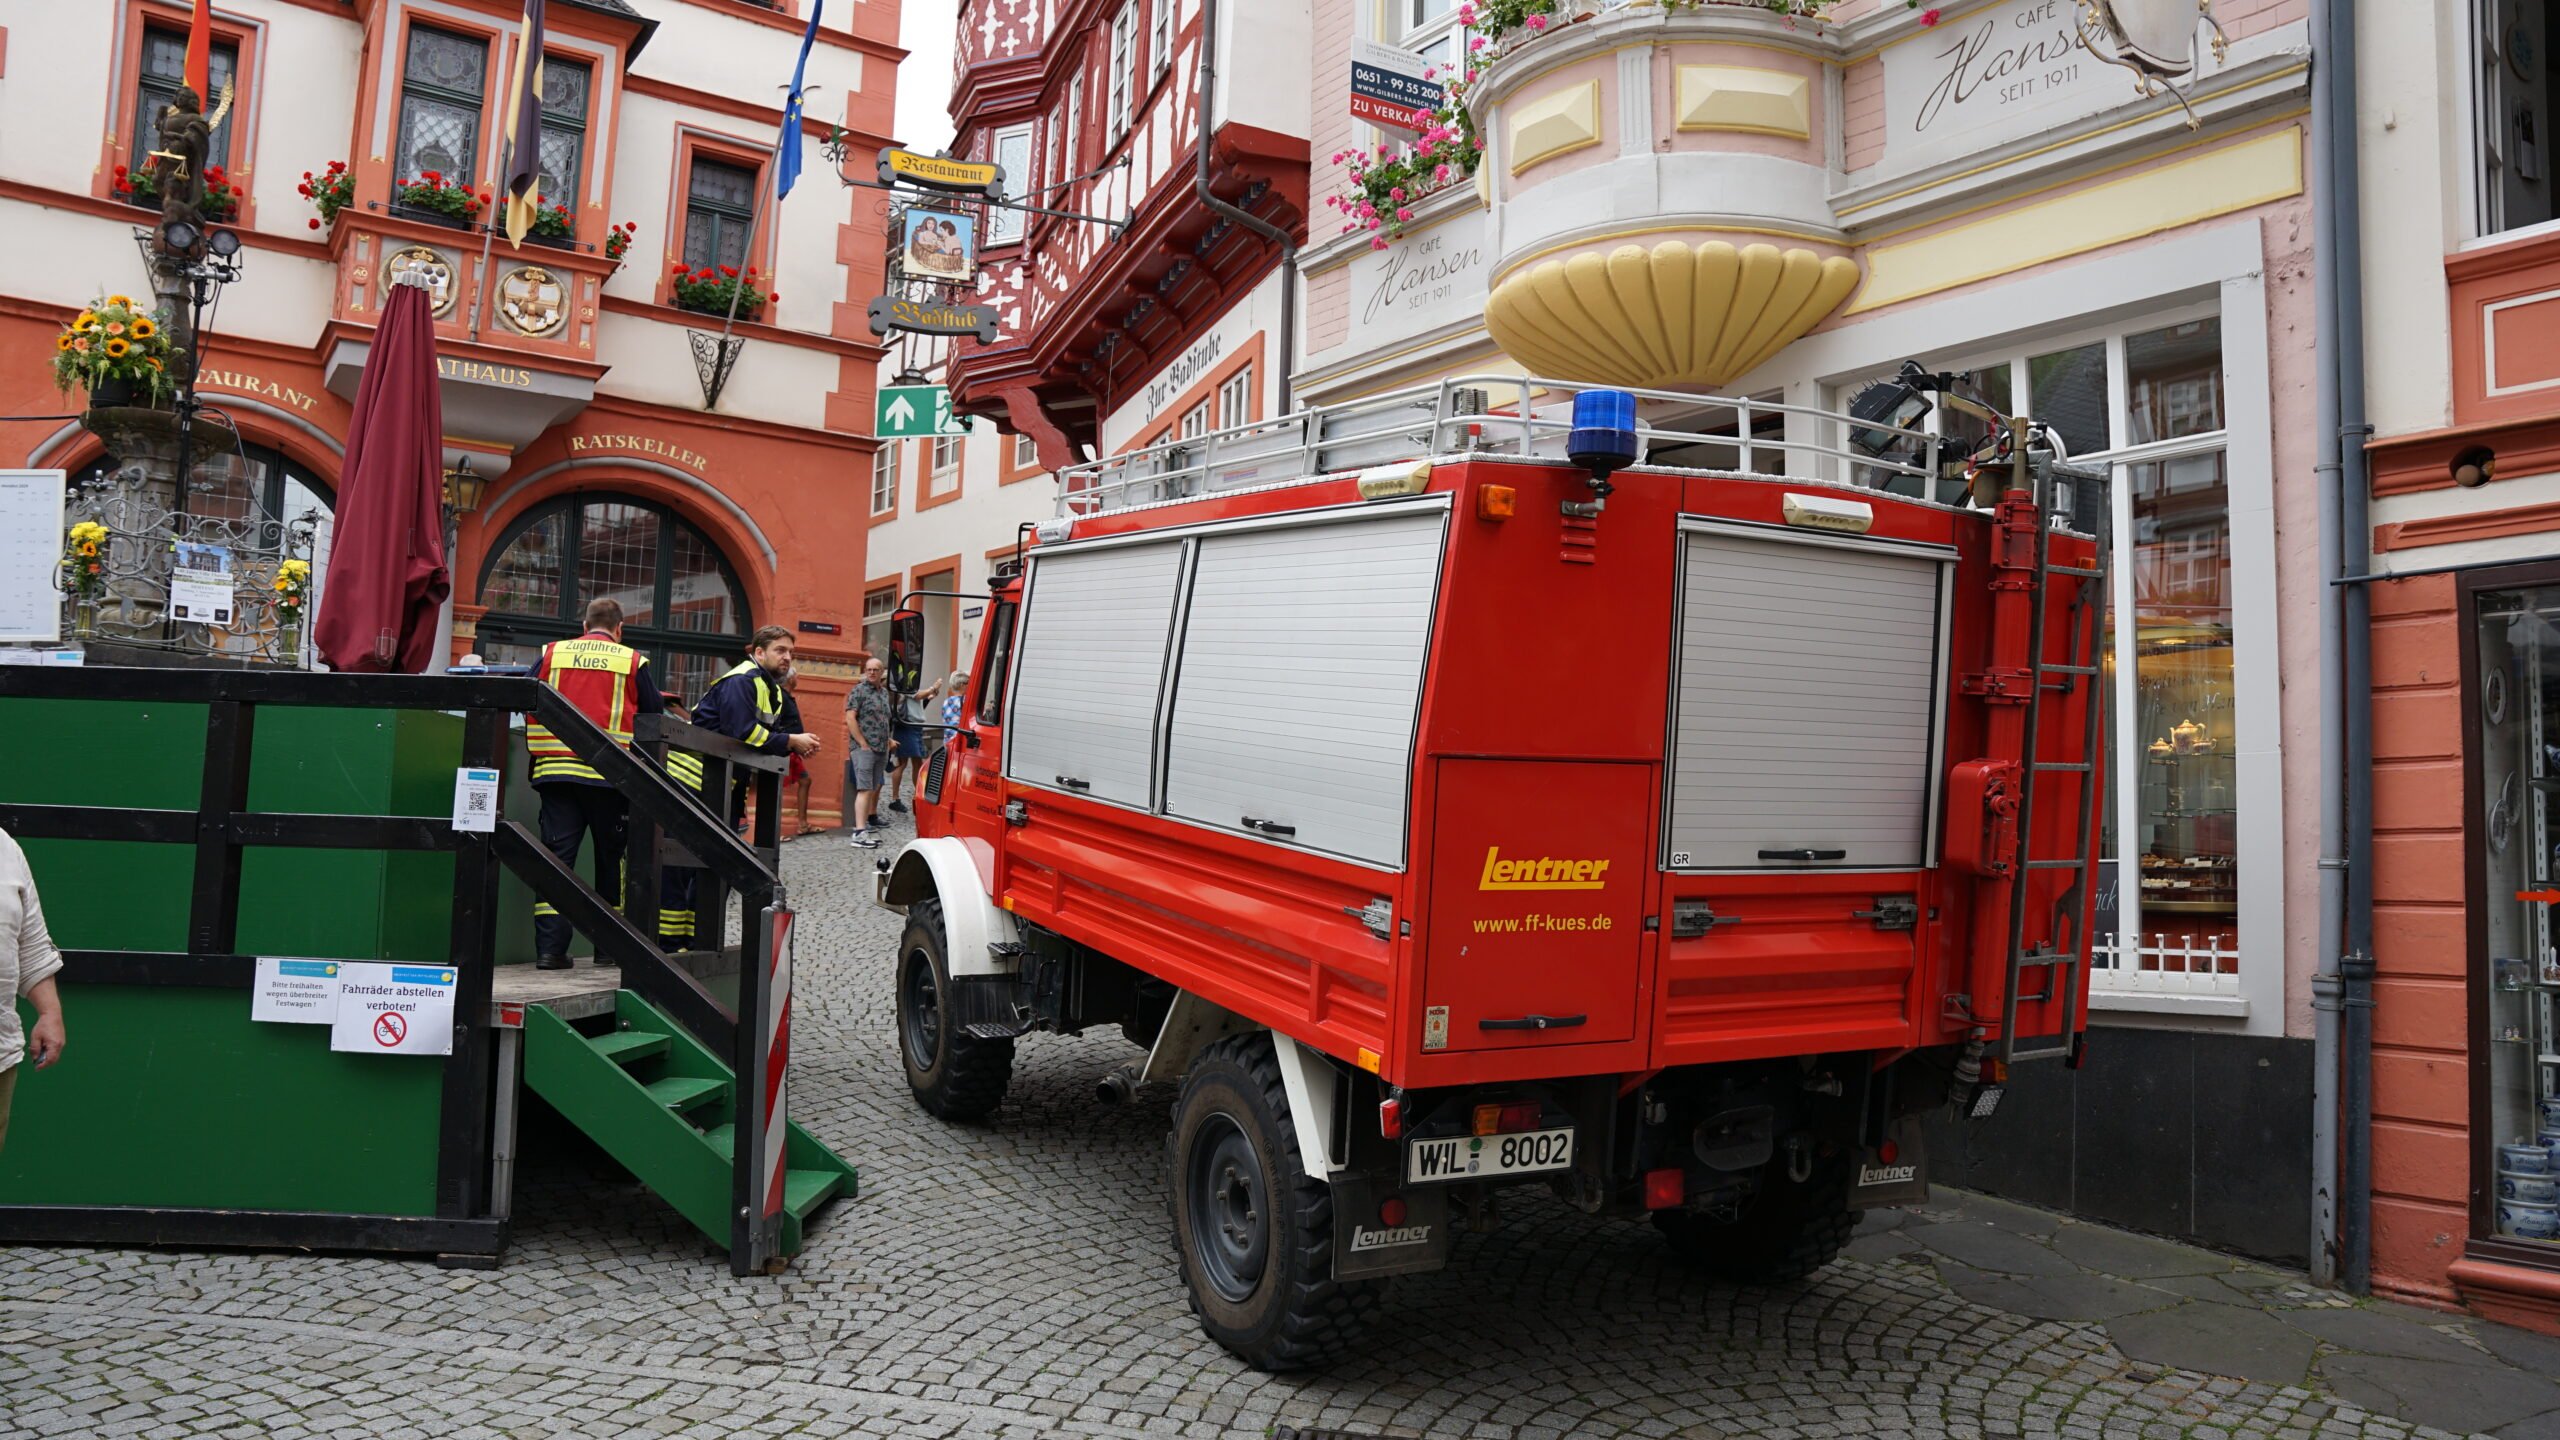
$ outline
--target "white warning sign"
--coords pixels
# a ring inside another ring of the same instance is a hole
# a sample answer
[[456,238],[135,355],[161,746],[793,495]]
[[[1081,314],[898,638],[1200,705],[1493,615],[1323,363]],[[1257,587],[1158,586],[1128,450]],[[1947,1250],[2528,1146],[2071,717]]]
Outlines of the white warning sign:
[[379,1054],[449,1055],[451,1051],[457,972],[452,967],[397,964],[347,964],[340,965],[337,1003],[332,1023],[331,1050],[339,1052]]

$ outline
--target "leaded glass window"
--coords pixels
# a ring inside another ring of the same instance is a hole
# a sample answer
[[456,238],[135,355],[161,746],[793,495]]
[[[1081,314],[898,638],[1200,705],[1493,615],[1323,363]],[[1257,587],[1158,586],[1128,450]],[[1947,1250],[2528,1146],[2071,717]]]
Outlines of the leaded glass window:
[[590,100],[592,77],[589,66],[549,56],[544,62],[540,151],[540,193],[545,204],[577,209]]
[[683,256],[687,264],[698,269],[722,265],[741,268],[747,263],[747,243],[760,176],[754,168],[703,158],[694,159],[689,179]]
[[692,699],[741,657],[752,620],[737,573],[712,539],[664,506],[626,495],[584,494],[554,501],[515,521],[503,535],[480,579],[480,601],[489,607],[479,624],[480,652],[495,663],[531,663],[545,642],[577,635],[587,602],[609,595],[625,608],[625,642],[648,655],[661,688]]
[[400,134],[395,180],[413,180],[432,170],[448,180],[469,184],[477,173],[481,120],[486,93],[488,46],[481,40],[421,26],[411,28],[405,61]]
[[[184,82],[187,41],[185,33],[149,27],[144,34],[129,164],[138,169],[148,163],[150,153],[159,147],[159,122],[162,112],[173,103]],[[213,96],[200,97],[208,114],[217,106],[219,94],[234,84],[237,71],[237,46],[226,43],[214,44],[209,67]],[[239,106],[236,101],[232,111],[212,132],[206,165],[227,167],[230,142]]]

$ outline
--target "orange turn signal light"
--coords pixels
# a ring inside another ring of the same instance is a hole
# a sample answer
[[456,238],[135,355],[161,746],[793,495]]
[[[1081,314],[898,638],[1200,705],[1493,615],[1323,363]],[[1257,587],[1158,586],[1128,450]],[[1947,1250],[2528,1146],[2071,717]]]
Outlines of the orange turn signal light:
[[1516,511],[1516,488],[1505,485],[1486,484],[1477,490],[1476,510],[1477,518],[1496,521],[1510,518]]

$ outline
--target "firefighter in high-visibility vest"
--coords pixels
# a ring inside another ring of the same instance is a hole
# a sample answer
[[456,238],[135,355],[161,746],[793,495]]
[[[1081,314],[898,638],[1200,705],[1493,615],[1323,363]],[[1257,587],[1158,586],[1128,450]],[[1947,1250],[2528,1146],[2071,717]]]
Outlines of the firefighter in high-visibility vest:
[[[540,799],[539,827],[542,841],[564,864],[574,869],[584,839],[593,836],[596,889],[619,906],[623,901],[629,801],[536,717],[527,716],[526,737],[532,782]],[[637,716],[663,712],[663,699],[645,658],[621,642],[623,608],[612,598],[597,598],[586,607],[584,635],[545,645],[534,673],[619,744],[629,748]],[[537,968],[567,969],[571,924],[546,902],[535,906]]]
[[[767,624],[751,635],[746,659],[718,678],[695,702],[691,722],[766,753],[810,756],[820,749],[819,737],[803,731],[796,701],[785,691],[781,679],[791,669],[795,645],[790,630]],[[691,869],[671,867],[664,872],[658,935],[663,949],[689,948],[695,932],[694,900],[695,876]],[[704,772],[700,757],[670,748],[666,769],[674,779],[698,792],[703,788]],[[734,825],[742,813],[743,785],[734,786],[724,812]]]

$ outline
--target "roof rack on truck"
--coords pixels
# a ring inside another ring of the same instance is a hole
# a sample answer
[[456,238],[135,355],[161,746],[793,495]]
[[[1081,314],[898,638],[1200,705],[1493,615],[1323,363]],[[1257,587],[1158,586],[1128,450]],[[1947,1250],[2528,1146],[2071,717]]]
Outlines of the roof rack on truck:
[[[1074,517],[1244,490],[1310,484],[1373,466],[1430,457],[1530,459],[1564,464],[1576,397],[1604,388],[1548,378],[1487,374],[1455,377],[1170,440],[1061,471],[1058,515]],[[1638,401],[1639,464],[1647,468],[1767,476],[1842,484],[1936,500],[1969,449],[1938,434],[1853,413],[1742,397],[1609,387]]]

